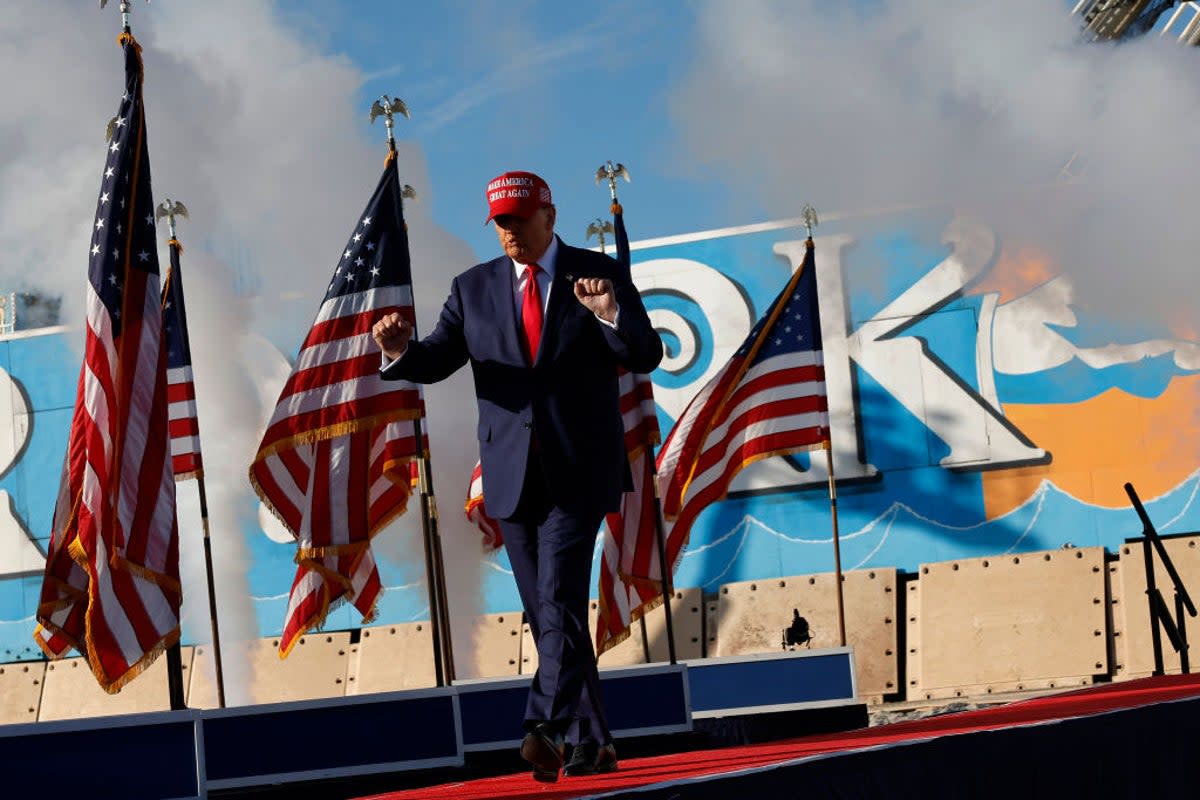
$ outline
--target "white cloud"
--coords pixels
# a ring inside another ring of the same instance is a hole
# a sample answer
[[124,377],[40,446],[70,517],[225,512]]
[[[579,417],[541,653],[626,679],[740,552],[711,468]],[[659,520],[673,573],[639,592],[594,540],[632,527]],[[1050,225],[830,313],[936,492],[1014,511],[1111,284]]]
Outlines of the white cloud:
[[[1077,23],[1060,4],[1034,0],[957,4],[928,0],[881,0],[872,4],[758,0],[738,4],[702,3],[693,66],[675,98],[673,109],[691,153],[741,187],[761,192],[773,215],[794,216],[806,201],[828,211],[850,211],[908,203],[950,206],[981,215],[1001,236],[1033,242],[1050,252],[1075,279],[1078,302],[1110,312],[1195,317],[1191,300],[1197,286],[1193,264],[1200,234],[1187,220],[1200,201],[1189,154],[1200,119],[1200,91],[1194,79],[1200,51],[1152,36],[1117,46],[1081,43]],[[1065,190],[1053,184],[1060,168],[1077,151],[1087,163],[1086,180]]]

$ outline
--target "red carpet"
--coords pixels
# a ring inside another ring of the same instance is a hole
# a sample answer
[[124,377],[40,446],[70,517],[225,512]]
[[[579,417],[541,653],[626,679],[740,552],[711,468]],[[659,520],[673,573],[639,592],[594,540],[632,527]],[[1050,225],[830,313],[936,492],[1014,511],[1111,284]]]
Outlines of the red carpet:
[[410,798],[455,798],[489,800],[496,798],[578,798],[661,783],[781,765],[794,760],[824,754],[849,753],[875,747],[991,730],[1014,728],[1081,717],[1200,696],[1200,675],[1175,675],[1109,684],[989,708],[845,732],[794,739],[765,744],[696,751],[649,758],[622,760],[620,771],[608,775],[562,779],[557,784],[538,784],[526,773],[377,795],[368,800],[406,800]]

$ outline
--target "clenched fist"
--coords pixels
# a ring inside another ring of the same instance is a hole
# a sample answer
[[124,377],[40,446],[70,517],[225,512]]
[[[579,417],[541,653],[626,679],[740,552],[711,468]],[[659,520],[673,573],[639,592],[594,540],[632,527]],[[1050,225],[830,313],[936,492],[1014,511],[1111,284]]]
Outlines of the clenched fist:
[[574,284],[574,291],[578,300],[594,314],[607,322],[614,322],[618,309],[612,281],[604,278],[583,277],[576,280]]
[[398,313],[393,312],[384,316],[373,325],[372,336],[385,356],[391,361],[403,354],[412,336],[413,330],[412,325]]

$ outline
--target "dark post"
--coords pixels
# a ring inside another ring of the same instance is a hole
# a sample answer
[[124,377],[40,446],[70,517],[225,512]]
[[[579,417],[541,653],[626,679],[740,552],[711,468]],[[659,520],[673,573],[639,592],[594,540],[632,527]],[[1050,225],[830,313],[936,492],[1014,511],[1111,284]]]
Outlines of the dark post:
[[440,687],[447,685],[445,666],[445,651],[442,640],[441,586],[441,575],[439,571],[434,534],[431,530],[430,509],[430,497],[426,490],[426,480],[428,468],[421,421],[418,416],[413,422],[416,443],[420,485],[418,492],[421,517],[428,599],[430,611],[430,622],[433,647],[436,685]]
[[671,565],[667,563],[664,528],[662,518],[661,502],[657,494],[657,481],[655,481],[655,496],[654,500],[656,544],[660,565],[662,584],[662,593],[664,608],[668,643],[669,663],[673,665],[677,663],[677,658],[671,604],[674,594],[672,583]]
[[166,650],[170,709],[175,710],[182,710],[187,708],[185,700],[182,671],[181,645],[177,641]]
[[204,477],[200,475],[197,480],[203,531],[203,539],[212,635],[216,682],[219,707],[224,708],[226,704],[223,680],[223,666],[221,653],[212,555]]

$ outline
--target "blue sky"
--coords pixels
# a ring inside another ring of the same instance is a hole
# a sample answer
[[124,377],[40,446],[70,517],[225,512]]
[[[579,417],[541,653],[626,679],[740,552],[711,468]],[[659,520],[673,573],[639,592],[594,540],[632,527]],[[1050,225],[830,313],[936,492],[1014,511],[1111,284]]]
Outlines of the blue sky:
[[[543,175],[552,185],[559,211],[559,232],[567,241],[582,245],[587,223],[607,213],[607,192],[593,181],[594,169],[609,158],[627,164],[634,181],[619,188],[634,239],[758,221],[765,212],[750,196],[731,196],[730,189],[684,155],[678,143],[682,136],[672,113],[672,93],[692,64],[695,17],[689,2],[638,3],[625,0],[602,4],[527,2],[396,3],[379,0],[303,0],[279,5],[285,20],[328,52],[345,55],[368,77],[359,92],[363,114],[346,124],[362,126],[382,142],[382,123],[367,126],[367,107],[380,94],[398,95],[408,103],[413,119],[398,122],[398,135],[417,144],[426,154],[433,197],[423,198],[439,223],[468,242],[481,259],[496,254],[495,234],[483,225],[485,181],[506,169],[529,169]],[[713,108],[714,119],[727,117],[731,109]]]

